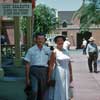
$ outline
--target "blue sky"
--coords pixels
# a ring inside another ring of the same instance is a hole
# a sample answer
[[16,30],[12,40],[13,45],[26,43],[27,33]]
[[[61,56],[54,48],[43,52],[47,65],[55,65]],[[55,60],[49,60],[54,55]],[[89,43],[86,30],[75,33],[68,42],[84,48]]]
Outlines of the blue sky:
[[58,11],[73,11],[77,10],[81,7],[82,3],[83,0],[36,0],[36,5],[41,4],[39,3],[45,4],[50,7],[53,8],[54,8]]

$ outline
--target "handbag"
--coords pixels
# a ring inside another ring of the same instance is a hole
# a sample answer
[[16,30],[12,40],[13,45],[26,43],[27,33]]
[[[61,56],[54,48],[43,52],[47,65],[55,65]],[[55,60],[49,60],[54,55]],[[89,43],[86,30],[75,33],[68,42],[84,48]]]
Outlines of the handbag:
[[69,86],[69,99],[71,100],[72,99],[74,94],[73,93],[73,86]]

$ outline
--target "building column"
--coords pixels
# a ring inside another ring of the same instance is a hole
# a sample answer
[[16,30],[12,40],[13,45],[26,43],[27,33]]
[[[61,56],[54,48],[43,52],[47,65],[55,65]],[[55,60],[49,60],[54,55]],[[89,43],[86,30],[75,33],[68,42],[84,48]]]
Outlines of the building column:
[[[21,51],[20,47],[21,49],[20,42],[20,22],[19,21],[20,17],[14,17],[14,33],[15,47],[15,57],[14,62],[15,66],[20,66],[21,64]],[[14,3],[18,3],[22,1],[20,0],[14,0]]]
[[19,17],[14,17],[14,33],[15,47],[15,57],[14,62],[16,66],[20,66],[21,62],[21,53],[20,49],[21,51],[20,46],[20,28],[19,21]]
[[[33,42],[33,35],[32,37],[33,33],[32,35],[33,29],[34,25],[33,27],[34,21],[34,12],[32,10],[32,16],[28,17],[27,18],[27,27],[26,40],[26,51],[32,46]],[[22,0],[24,2],[28,3],[32,3],[32,9],[36,8],[35,7],[35,0],[24,0],[26,1]]]

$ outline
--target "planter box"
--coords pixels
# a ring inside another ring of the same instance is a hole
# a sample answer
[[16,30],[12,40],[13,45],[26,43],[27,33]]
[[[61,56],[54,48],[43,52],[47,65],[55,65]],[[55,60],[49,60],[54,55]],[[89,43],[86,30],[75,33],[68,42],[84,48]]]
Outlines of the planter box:
[[10,67],[3,67],[4,71],[4,76],[8,76],[21,77],[25,77],[25,67],[24,66],[20,67],[10,66],[12,67],[8,66]]
[[16,77],[3,77],[5,78],[0,78],[0,100],[26,100],[26,96],[24,92],[25,84],[25,78],[19,77],[20,78]]

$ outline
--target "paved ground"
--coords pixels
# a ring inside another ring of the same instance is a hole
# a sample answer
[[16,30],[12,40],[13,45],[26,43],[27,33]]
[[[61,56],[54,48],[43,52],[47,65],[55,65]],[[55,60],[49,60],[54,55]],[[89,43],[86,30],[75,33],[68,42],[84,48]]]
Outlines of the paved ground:
[[[82,55],[82,51],[81,50],[75,51],[76,50],[72,51],[71,52],[72,61],[73,73],[74,79],[73,83],[74,87],[74,100],[100,100],[100,72],[97,74],[93,73],[89,73],[87,62],[87,58],[86,55]],[[23,89],[24,91],[24,81],[16,81],[12,80],[14,81],[0,81],[0,100],[17,100],[17,99],[21,100],[25,100],[25,95]],[[98,71],[100,71],[100,54],[99,56],[98,67]],[[19,97],[21,98],[18,98]]]
[[[75,52],[77,53],[73,53],[71,54],[72,58],[73,73],[74,79],[73,83],[74,85],[74,100],[100,100],[100,72],[96,74],[94,73],[89,73],[87,62],[87,58],[86,55],[82,55],[82,52],[80,51]],[[100,71],[100,57],[99,55],[98,67],[98,71]]]

